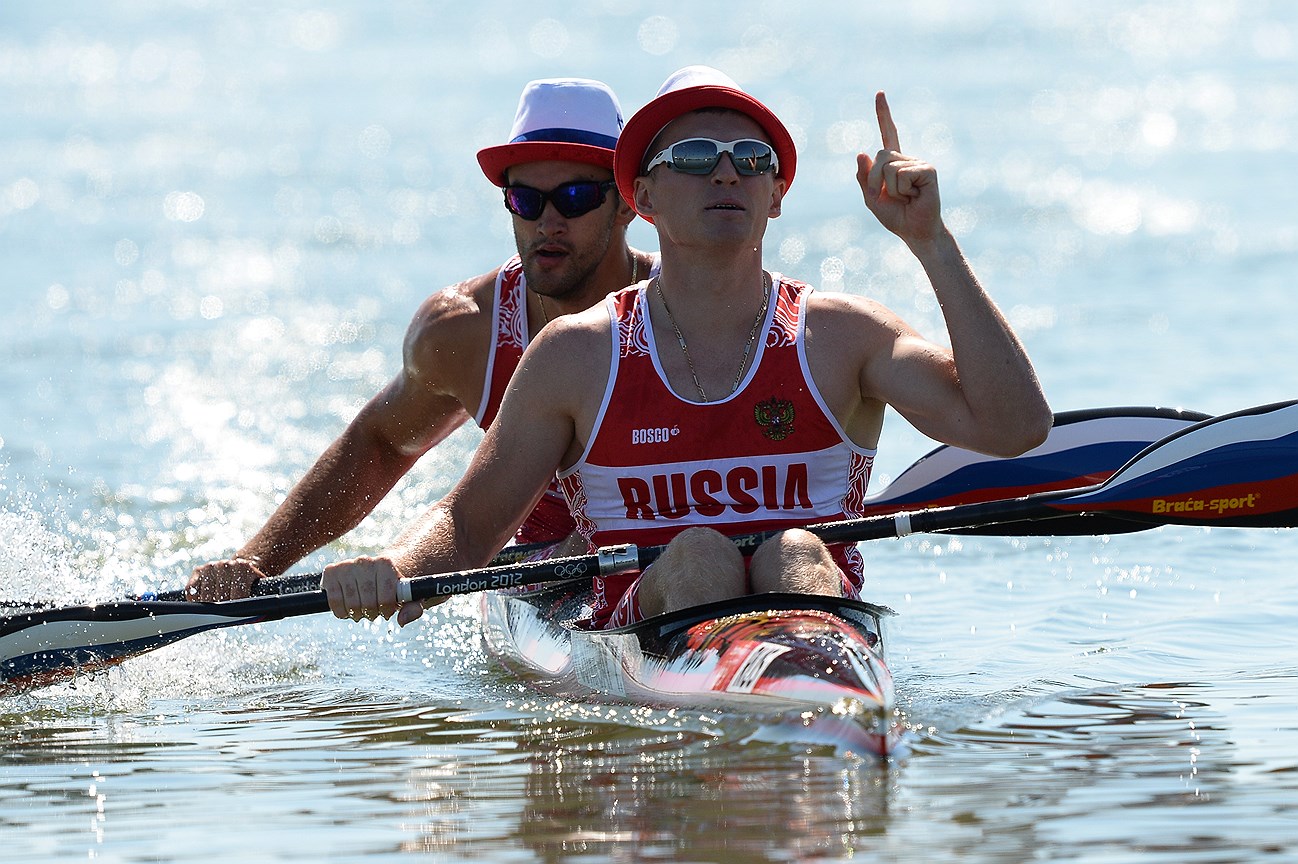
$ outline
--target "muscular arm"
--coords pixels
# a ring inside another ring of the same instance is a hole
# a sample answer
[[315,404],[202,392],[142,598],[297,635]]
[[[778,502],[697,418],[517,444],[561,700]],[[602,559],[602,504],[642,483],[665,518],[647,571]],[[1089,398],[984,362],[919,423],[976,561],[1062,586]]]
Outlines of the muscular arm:
[[881,414],[881,403],[891,404],[919,430],[941,442],[1000,456],[1018,455],[1043,441],[1051,425],[1051,413],[1026,352],[997,307],[979,283],[963,253],[942,221],[936,170],[929,164],[901,154],[896,126],[882,92],[875,101],[884,148],[875,158],[859,155],[857,178],[867,206],[883,225],[903,240],[922,265],[942,310],[951,343],[950,351],[926,340],[881,306],[866,310],[867,332],[858,356],[860,398]]
[[950,350],[928,340],[885,310],[877,313],[884,334],[877,350],[865,358],[858,381],[861,394],[890,404],[916,428],[937,441],[997,456],[1015,456],[1040,443],[1048,432],[1052,417],[1028,356],[996,305],[982,288],[952,237],[944,232],[927,247],[913,248],[925,269],[941,307],[951,343]]
[[465,421],[480,395],[485,367],[482,345],[487,344],[469,283],[441,292],[425,302],[409,326],[403,349],[403,367],[400,373],[360,411],[339,438],[331,444],[258,532],[231,559],[196,567],[189,586],[201,600],[223,600],[246,596],[256,578],[282,573],[304,556],[339,537],[358,525],[423,455]]
[[[428,393],[404,371],[363,408],[339,438],[331,444],[253,538],[238,551],[237,557],[256,562],[265,575],[280,574],[306,555],[345,534],[361,522],[425,452],[460,425],[467,415],[455,399]],[[423,434],[417,438],[400,433],[417,425]]]

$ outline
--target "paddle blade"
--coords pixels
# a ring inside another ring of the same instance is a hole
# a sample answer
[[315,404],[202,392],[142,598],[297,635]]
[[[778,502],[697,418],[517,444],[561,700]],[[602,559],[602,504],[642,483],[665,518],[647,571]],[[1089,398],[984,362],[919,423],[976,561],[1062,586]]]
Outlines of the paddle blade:
[[[879,492],[866,499],[862,516],[886,515],[906,510],[946,507],[1012,499],[1056,491],[1091,487],[1104,481],[1151,444],[1208,418],[1208,414],[1178,409],[1151,407],[1111,407],[1058,412],[1046,442],[1018,457],[998,458],[944,445],[929,452]],[[1089,513],[1069,513],[1047,522],[1039,520],[1021,521],[954,529],[951,533],[1015,536],[1036,535],[1083,535],[1133,532],[1152,527],[1132,520]]]
[[0,618],[0,695],[9,695],[103,670],[125,660],[208,630],[327,610],[328,606],[322,591],[278,597],[270,597],[216,604],[173,602],[147,602],[123,601],[90,606],[41,609]]
[[153,615],[154,604],[123,602],[91,607],[75,607],[39,611],[5,618],[0,633],[0,693],[9,693],[57,683],[80,675],[102,670],[131,657],[150,651],[203,630],[235,623],[225,617],[187,614]]
[[1100,488],[1071,497],[1058,504],[1071,510],[1100,509],[1122,518],[1152,524],[1211,525],[1221,527],[1295,527],[1298,523],[1298,401],[1289,401],[1223,415],[1188,428],[1146,449]]
[[[826,542],[853,542],[919,533],[948,532],[1034,520],[1053,522],[1079,514],[1092,514],[1153,525],[1182,524],[1222,527],[1293,527],[1298,524],[1298,400],[1241,411],[1203,421],[1150,445],[1102,484],[1083,489],[1044,493],[1001,501],[990,501],[807,526]],[[754,546],[768,538],[769,532],[735,539]]]

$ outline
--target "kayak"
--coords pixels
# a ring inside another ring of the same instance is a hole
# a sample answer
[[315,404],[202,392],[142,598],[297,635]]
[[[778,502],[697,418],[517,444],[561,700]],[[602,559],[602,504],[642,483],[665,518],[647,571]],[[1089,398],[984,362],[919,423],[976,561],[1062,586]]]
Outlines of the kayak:
[[747,596],[658,616],[627,627],[597,631],[582,628],[590,610],[588,595],[567,586],[484,593],[481,605],[485,650],[505,667],[539,692],[569,699],[671,709],[710,711],[748,720],[752,738],[786,743],[831,745],[840,751],[885,758],[897,748],[904,730],[895,707],[892,677],[883,657],[883,619],[895,613],[883,606],[841,598],[774,593]]

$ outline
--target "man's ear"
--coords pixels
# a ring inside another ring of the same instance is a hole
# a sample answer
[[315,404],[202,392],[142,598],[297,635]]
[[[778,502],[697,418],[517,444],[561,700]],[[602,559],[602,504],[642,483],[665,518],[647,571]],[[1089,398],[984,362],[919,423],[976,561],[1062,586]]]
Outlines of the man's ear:
[[654,210],[652,202],[652,182],[649,177],[641,176],[634,179],[634,206],[636,211],[643,215],[652,217]]
[[769,218],[777,218],[781,215],[782,199],[787,188],[787,184],[785,180],[777,177],[774,182],[772,191],[771,206],[768,212]]
[[615,216],[615,224],[626,226],[635,220],[637,214],[634,208],[623,198],[620,193],[617,193],[617,204]]

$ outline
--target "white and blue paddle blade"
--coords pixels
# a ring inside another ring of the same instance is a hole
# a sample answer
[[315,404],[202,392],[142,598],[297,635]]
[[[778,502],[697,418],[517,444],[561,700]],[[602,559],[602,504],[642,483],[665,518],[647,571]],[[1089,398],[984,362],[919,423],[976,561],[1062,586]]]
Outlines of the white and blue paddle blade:
[[1067,498],[1068,509],[1098,509],[1125,519],[1162,524],[1208,525],[1222,527],[1292,527],[1298,524],[1298,400],[1240,411],[1196,424],[1146,449],[1096,490]]

